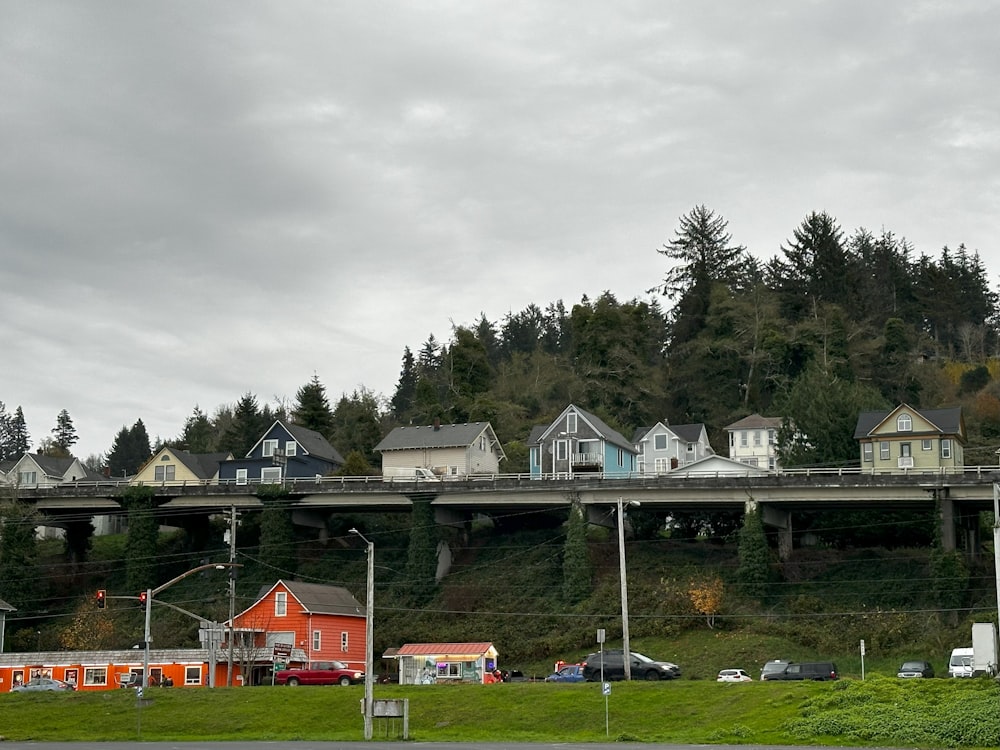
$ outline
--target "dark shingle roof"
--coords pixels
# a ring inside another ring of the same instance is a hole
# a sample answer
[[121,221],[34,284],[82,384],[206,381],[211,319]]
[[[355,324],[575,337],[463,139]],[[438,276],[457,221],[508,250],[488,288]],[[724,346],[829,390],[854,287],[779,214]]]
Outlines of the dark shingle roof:
[[283,585],[308,613],[317,614],[357,615],[365,616],[365,607],[346,589],[341,587],[295,581],[279,580],[275,585],[262,587],[258,598],[262,598],[265,594],[278,585]]
[[756,429],[769,428],[777,429],[782,426],[782,417],[764,417],[756,412],[727,426],[726,430]]
[[890,415],[902,408],[913,412],[937,427],[942,434],[959,436],[964,438],[961,407],[919,410],[904,404],[889,410],[861,412],[859,415],[854,438],[867,437]]
[[279,422],[285,429],[308,454],[325,459],[340,465],[344,465],[344,460],[337,450],[332,446],[322,434],[299,425],[283,422]]

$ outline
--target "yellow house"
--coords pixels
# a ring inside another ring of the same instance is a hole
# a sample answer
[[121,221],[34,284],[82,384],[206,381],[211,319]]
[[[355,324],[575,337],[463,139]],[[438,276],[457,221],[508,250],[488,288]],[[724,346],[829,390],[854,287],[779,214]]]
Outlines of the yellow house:
[[130,485],[162,485],[199,484],[218,481],[220,461],[233,459],[232,453],[192,454],[179,449],[164,447],[150,458],[130,481]]
[[905,403],[887,412],[864,412],[859,415],[855,435],[860,444],[861,471],[892,473],[961,470],[964,466],[964,447],[967,437],[960,407],[939,409],[917,410]]

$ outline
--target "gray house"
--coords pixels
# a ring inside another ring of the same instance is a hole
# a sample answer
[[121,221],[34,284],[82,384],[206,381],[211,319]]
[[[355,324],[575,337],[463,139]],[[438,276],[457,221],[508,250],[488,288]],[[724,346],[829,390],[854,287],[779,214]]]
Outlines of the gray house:
[[461,477],[476,474],[495,474],[500,472],[500,462],[507,458],[490,422],[480,422],[443,425],[436,422],[428,426],[408,426],[394,428],[374,449],[382,454],[382,470],[424,468],[441,477]]

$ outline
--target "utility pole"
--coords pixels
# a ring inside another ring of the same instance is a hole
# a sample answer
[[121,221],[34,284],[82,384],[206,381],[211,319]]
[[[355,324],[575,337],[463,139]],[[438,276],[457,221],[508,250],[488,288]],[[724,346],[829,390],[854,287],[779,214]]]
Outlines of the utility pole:
[[[229,611],[227,673],[227,687],[232,687],[233,683],[234,649],[234,630],[236,581],[235,568],[231,567],[229,575]],[[236,551],[236,506],[231,506],[229,537],[230,547],[230,563],[235,563]]]

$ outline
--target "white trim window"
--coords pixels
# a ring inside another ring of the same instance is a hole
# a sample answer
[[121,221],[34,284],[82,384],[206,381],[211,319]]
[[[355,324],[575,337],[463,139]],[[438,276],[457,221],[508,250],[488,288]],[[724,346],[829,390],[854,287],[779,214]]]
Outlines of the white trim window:
[[274,456],[274,455],[278,449],[278,445],[279,441],[276,439],[267,439],[262,441],[262,456],[266,458]]
[[668,473],[670,470],[670,459],[665,457],[655,458],[655,473],[660,474]]
[[941,459],[952,459],[952,440],[945,438],[941,440]]
[[262,467],[261,472],[261,484],[280,484],[282,480],[282,471],[280,466],[275,466],[273,467]]
[[577,413],[572,412],[567,415],[567,432],[574,435],[577,431],[578,427]]
[[296,441],[292,440],[288,440],[285,444],[285,457],[297,456],[297,449],[298,445]]
[[436,666],[437,679],[459,679],[462,675],[462,662],[438,662]]
[[20,471],[18,475],[18,484],[33,484],[37,483],[37,471]]
[[654,450],[662,451],[667,449],[667,438],[666,434],[660,434],[654,435]]
[[898,416],[897,421],[897,432],[912,432],[912,419],[910,415],[903,413]]
[[921,444],[921,450],[926,451],[931,451],[933,448],[933,441],[930,439],[922,439]]
[[745,430],[740,432],[740,447],[745,448],[749,446],[748,432]]
[[108,671],[107,667],[84,667],[84,685],[88,686],[107,685],[107,675]]
[[275,593],[275,617],[283,617],[287,615],[287,599],[288,595],[287,592],[281,591]]
[[888,441],[880,441],[879,448],[880,446],[880,460],[889,460],[890,456],[890,445]]
[[185,672],[184,685],[200,685],[202,682],[202,666],[185,666]]
[[236,471],[235,481],[237,485],[248,485],[248,469],[244,468],[238,468]]
[[762,447],[762,436],[761,431],[755,430],[753,433],[753,443],[754,447]]
[[341,631],[341,651],[346,653],[349,649],[349,635],[348,631]]
[[873,462],[873,445],[870,443],[863,443],[863,461],[867,463]]
[[320,651],[322,644],[322,632],[319,630],[314,630],[312,633],[312,651]]
[[176,466],[172,464],[165,465],[158,465],[154,467],[154,481],[158,482],[171,481],[175,481],[176,473]]

